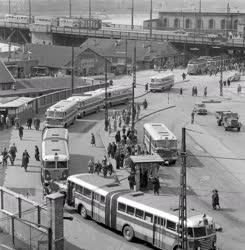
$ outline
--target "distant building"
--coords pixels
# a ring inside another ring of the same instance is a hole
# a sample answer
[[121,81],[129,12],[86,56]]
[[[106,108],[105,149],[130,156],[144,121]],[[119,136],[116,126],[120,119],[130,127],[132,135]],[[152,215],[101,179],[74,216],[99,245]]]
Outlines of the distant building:
[[[180,11],[168,12],[169,11],[163,12],[164,11],[159,12],[159,19],[152,19],[154,29],[163,30],[184,30],[192,32],[197,31],[205,33],[216,33],[224,35],[228,35],[230,31],[233,34],[237,34],[239,24],[245,24],[245,13],[233,12],[232,14],[228,3],[227,8],[227,12],[198,12],[200,11],[192,12],[184,12]],[[149,30],[150,24],[150,20],[144,20],[144,28]]]
[[[137,69],[152,69],[156,66],[170,66],[182,64],[184,60],[184,56],[173,46],[167,42],[152,42],[136,41],[136,64]],[[107,39],[89,39],[80,46],[82,49],[89,48],[93,51],[98,53],[109,60],[111,63],[112,72],[119,74],[125,72],[127,66],[127,70],[131,68],[133,52],[135,44],[135,42],[131,41]]]
[[0,90],[6,90],[13,89],[15,84],[15,80],[11,73],[9,71],[5,64],[1,61],[0,62]]

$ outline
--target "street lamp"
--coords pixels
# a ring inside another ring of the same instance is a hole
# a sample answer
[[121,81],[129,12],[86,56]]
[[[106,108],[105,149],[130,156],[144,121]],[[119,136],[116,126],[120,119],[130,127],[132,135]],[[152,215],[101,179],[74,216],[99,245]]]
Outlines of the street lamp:
[[105,59],[105,126],[104,130],[107,131],[108,131],[109,122],[108,119],[108,100],[107,85],[107,59]]
[[[224,68],[223,61],[223,57],[221,54],[221,58],[220,71],[220,78],[219,85],[220,95],[222,98],[223,94],[223,66]],[[218,46],[215,46],[211,48],[217,49],[221,49],[222,48]]]

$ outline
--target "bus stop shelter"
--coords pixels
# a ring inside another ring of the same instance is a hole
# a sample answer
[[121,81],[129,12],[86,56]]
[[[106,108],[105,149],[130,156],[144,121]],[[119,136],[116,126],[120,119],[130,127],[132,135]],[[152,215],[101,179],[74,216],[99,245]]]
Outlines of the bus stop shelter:
[[135,191],[138,191],[142,189],[146,189],[150,187],[149,186],[148,180],[158,176],[159,175],[159,171],[160,165],[164,165],[164,160],[158,155],[140,155],[136,156],[130,156],[132,167],[135,171],[135,183],[136,181]]

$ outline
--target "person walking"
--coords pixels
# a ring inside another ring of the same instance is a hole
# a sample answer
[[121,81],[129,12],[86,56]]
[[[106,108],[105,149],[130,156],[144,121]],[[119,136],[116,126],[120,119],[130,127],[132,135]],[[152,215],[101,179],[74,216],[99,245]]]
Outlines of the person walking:
[[207,97],[207,85],[204,89],[204,97]]
[[6,119],[6,127],[7,129],[11,127],[11,122],[9,116],[7,116]]
[[148,100],[144,99],[143,104],[144,110],[146,110],[148,105],[147,101]]
[[183,71],[182,76],[183,81],[185,81],[186,77],[186,75]]
[[134,190],[134,187],[136,183],[135,179],[135,175],[132,173],[130,173],[130,175],[128,177],[129,186],[130,190]]
[[93,133],[91,133],[91,144],[92,148],[94,145],[96,147],[95,137]]
[[102,167],[102,166],[100,162],[99,163],[99,159],[95,164],[94,166],[95,172],[95,174],[96,172],[98,176],[101,171]]
[[88,163],[88,172],[91,174],[95,173],[94,172],[94,163],[92,159],[90,159]]
[[107,166],[108,172],[110,176],[112,175],[113,171],[113,166],[111,162],[109,162],[109,164]]
[[10,147],[9,151],[10,157],[11,155],[12,162],[11,162],[13,166],[15,161],[17,150],[17,148],[14,142]]
[[178,94],[183,95],[183,90],[184,89],[180,88],[180,93]]
[[23,137],[23,130],[24,130],[23,126],[19,126],[18,130],[19,132],[19,137],[21,141]]
[[36,161],[40,161],[40,155],[38,146],[35,146],[35,157]]
[[117,146],[115,142],[113,142],[112,145],[111,156],[113,160],[115,157],[116,152],[117,150]]
[[218,190],[214,189],[216,190],[213,190],[212,199],[212,206],[214,210],[216,210],[218,206],[218,209],[220,209],[219,198]]
[[191,124],[195,124],[194,123],[195,114],[194,109],[191,114]]
[[1,152],[2,158],[2,164],[3,166],[7,166],[8,162],[7,164],[7,160],[9,156],[8,152],[6,148],[5,147],[2,153]]
[[27,122],[27,126],[29,130],[31,130],[32,122],[32,118],[28,118]]
[[26,149],[25,150],[22,155],[22,163],[21,167],[25,167],[24,168],[27,173],[27,170],[29,162],[30,156]]
[[108,156],[111,157],[112,155],[112,145],[113,144],[109,143],[107,149]]
[[160,184],[159,179],[158,177],[154,177],[153,182],[152,181],[153,187],[154,195],[159,195]]

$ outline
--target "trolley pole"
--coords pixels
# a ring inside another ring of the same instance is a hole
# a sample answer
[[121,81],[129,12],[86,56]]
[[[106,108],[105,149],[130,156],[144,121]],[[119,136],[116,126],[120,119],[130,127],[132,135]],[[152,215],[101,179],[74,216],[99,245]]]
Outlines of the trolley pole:
[[132,0],[131,14],[131,30],[135,29],[134,28],[134,0]]
[[136,40],[134,43],[133,60],[133,74],[132,91],[132,119],[131,130],[134,136],[135,126],[135,106],[134,108],[135,104],[135,93],[134,89],[136,88]]
[[152,37],[152,27],[153,29],[152,24],[152,0],[151,0],[150,5],[150,37]]
[[91,16],[92,18],[91,10],[92,12],[91,7],[92,9],[91,4],[91,0],[89,0],[89,30],[91,30]]
[[105,126],[104,130],[107,131],[108,131],[109,122],[108,121],[108,100],[107,85],[107,61],[105,58]]
[[32,15],[31,12],[32,14],[31,7],[31,0],[29,0],[29,24],[30,24],[32,20],[31,15]]
[[178,231],[179,239],[179,246],[180,244],[182,250],[188,250],[187,239],[187,208],[186,189],[186,140],[186,128],[182,128],[182,148],[181,152],[182,160],[182,166],[180,176],[180,188],[179,207],[179,227]]
[[71,19],[72,15],[72,4],[71,0],[69,0],[69,16]]
[[72,45],[72,60],[71,75],[71,92],[73,95],[74,91],[74,48]]

